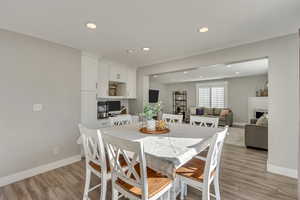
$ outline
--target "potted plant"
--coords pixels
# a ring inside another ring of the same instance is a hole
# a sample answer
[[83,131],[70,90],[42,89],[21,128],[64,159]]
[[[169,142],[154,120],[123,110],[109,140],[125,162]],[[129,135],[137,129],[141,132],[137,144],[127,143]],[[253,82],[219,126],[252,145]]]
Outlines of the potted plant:
[[154,119],[153,118],[153,117],[158,115],[158,114],[161,110],[161,103],[157,103],[153,104],[148,104],[144,106],[144,110],[143,114],[147,121],[147,129],[150,130],[155,130],[156,128],[156,123]]

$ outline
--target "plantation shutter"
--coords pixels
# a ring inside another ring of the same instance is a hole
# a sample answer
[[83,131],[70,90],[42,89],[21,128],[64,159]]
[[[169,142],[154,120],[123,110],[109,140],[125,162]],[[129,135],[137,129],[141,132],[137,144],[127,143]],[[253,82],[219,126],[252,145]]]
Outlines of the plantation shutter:
[[225,88],[223,87],[211,87],[211,107],[214,108],[224,108],[225,106]]
[[201,86],[199,89],[199,103],[198,101],[199,106],[204,107],[210,107],[210,98],[211,94],[210,89],[209,87],[205,88],[205,87],[202,88]]

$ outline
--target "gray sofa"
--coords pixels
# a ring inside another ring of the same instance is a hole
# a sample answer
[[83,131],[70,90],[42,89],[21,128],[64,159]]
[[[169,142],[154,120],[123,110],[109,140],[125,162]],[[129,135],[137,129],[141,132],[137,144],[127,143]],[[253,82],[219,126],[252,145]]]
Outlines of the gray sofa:
[[[227,126],[232,126],[233,122],[233,114],[232,110],[231,110],[227,108],[210,108],[202,107],[203,109],[204,109],[203,115],[199,115],[201,116],[214,117],[218,117],[219,119],[219,124],[220,126],[224,126],[229,125]],[[190,113],[190,115],[196,115],[196,110],[201,107],[195,107],[190,107],[189,111]],[[227,114],[224,116],[219,115],[221,114],[222,110],[225,110],[223,109],[228,110],[228,114]]]
[[261,149],[268,150],[268,127],[266,126],[258,126],[255,124],[247,124],[245,127],[245,143],[246,147],[249,147]]

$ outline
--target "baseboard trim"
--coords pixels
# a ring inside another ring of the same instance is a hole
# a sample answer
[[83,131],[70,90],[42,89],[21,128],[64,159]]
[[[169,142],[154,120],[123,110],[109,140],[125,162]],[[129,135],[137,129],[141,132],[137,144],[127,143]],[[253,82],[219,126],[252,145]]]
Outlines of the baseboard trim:
[[81,155],[77,155],[70,157],[57,161],[43,165],[30,169],[26,170],[10,175],[4,177],[0,177],[0,187],[19,181],[45,172],[58,168],[77,162],[81,160]]
[[236,126],[244,126],[248,123],[242,122],[233,122],[233,125]]
[[267,171],[272,173],[281,175],[297,179],[298,177],[298,173],[296,169],[294,169],[286,168],[274,165],[268,163],[267,166]]

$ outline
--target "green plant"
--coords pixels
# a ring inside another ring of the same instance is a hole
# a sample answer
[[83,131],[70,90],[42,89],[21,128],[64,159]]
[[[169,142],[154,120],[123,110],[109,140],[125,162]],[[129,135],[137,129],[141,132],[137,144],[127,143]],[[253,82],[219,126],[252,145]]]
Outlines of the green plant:
[[152,104],[148,104],[144,106],[144,110],[143,114],[147,120],[150,120],[155,116],[161,111],[161,104],[160,102],[158,103]]

